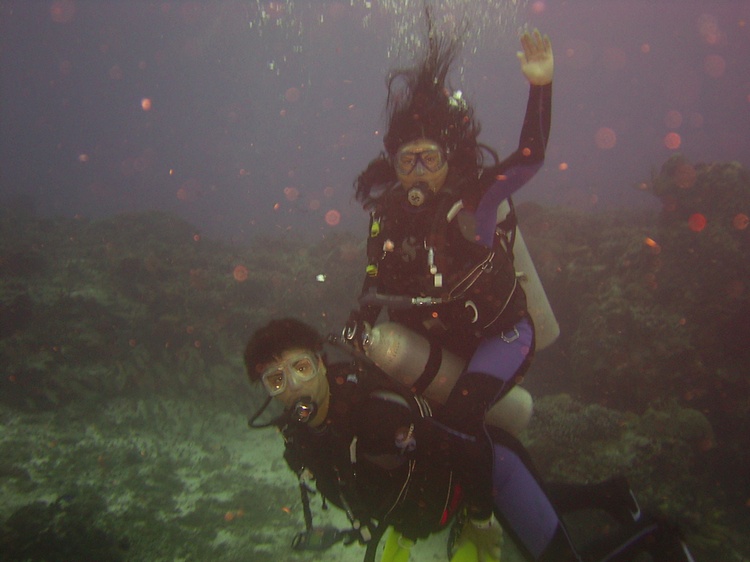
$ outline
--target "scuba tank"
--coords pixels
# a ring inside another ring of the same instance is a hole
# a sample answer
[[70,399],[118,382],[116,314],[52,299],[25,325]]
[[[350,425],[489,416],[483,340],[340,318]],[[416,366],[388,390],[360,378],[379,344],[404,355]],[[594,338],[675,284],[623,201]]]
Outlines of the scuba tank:
[[[396,322],[385,322],[371,328],[363,335],[362,346],[365,353],[381,370],[419,395],[444,405],[465,366],[464,360],[448,350],[433,345],[424,337]],[[531,394],[516,384],[506,395],[492,406],[485,415],[486,423],[500,428],[515,436],[525,429],[531,418],[533,404]],[[426,376],[428,380],[422,380]]]

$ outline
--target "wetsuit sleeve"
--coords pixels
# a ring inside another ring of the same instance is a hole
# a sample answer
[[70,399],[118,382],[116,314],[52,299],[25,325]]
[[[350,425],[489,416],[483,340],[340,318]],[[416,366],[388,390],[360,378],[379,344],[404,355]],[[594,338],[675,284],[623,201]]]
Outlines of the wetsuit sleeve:
[[497,166],[486,170],[483,175],[489,183],[481,196],[475,213],[478,241],[488,247],[492,247],[497,219],[497,209],[501,202],[509,197],[529,181],[541,167],[544,161],[547,142],[549,137],[551,121],[551,100],[552,84],[542,86],[530,86],[528,102],[522,130],[517,150]]

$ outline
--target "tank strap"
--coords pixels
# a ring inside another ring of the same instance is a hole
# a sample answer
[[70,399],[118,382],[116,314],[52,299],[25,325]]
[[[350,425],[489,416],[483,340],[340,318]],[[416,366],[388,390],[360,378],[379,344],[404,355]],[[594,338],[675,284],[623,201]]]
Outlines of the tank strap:
[[418,395],[421,395],[433,381],[437,374],[442,361],[442,347],[434,344],[430,341],[430,352],[424,369],[412,386],[411,391]]

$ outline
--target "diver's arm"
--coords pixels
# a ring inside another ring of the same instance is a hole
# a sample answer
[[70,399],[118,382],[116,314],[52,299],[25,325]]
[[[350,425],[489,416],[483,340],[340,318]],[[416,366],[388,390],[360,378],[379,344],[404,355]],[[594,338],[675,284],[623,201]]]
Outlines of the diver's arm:
[[552,84],[544,86],[530,86],[528,103],[519,145],[516,151],[497,166],[484,171],[484,175],[491,182],[483,194],[475,212],[478,241],[488,247],[492,246],[497,218],[497,209],[501,202],[509,197],[529,181],[542,166],[550,130]]
[[486,169],[483,174],[484,181],[487,186],[483,192],[475,213],[477,224],[477,234],[479,242],[489,247],[492,247],[497,216],[497,209],[501,202],[509,197],[529,181],[541,167],[544,161],[551,123],[551,100],[554,63],[551,44],[547,36],[542,37],[537,29],[531,34],[525,32],[521,39],[524,51],[518,53],[522,71],[530,84],[527,106],[518,146],[515,152],[495,167]]

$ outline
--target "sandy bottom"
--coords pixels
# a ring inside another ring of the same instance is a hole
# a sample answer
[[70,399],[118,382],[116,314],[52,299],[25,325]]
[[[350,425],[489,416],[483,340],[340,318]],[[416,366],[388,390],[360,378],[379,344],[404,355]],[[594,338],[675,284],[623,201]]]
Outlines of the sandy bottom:
[[[38,551],[67,549],[73,559],[76,552],[86,553],[95,547],[87,542],[110,545],[108,549],[98,551],[98,560],[232,561],[275,562],[282,560],[355,562],[363,559],[364,547],[339,544],[322,553],[293,551],[289,545],[295,534],[305,528],[297,482],[282,459],[283,443],[276,429],[248,430],[247,418],[186,400],[152,398],[146,399],[124,398],[92,408],[70,407],[53,413],[21,414],[0,408],[2,427],[0,446],[0,516],[5,521],[4,540],[12,539],[7,560],[20,559],[20,544],[33,543]],[[446,531],[414,546],[411,559],[421,562],[446,561]],[[314,524],[348,528],[346,518],[335,507],[323,512],[319,496],[312,496]],[[507,539],[503,562],[522,560]],[[18,510],[37,501],[34,509]],[[40,528],[56,530],[41,534]]]

